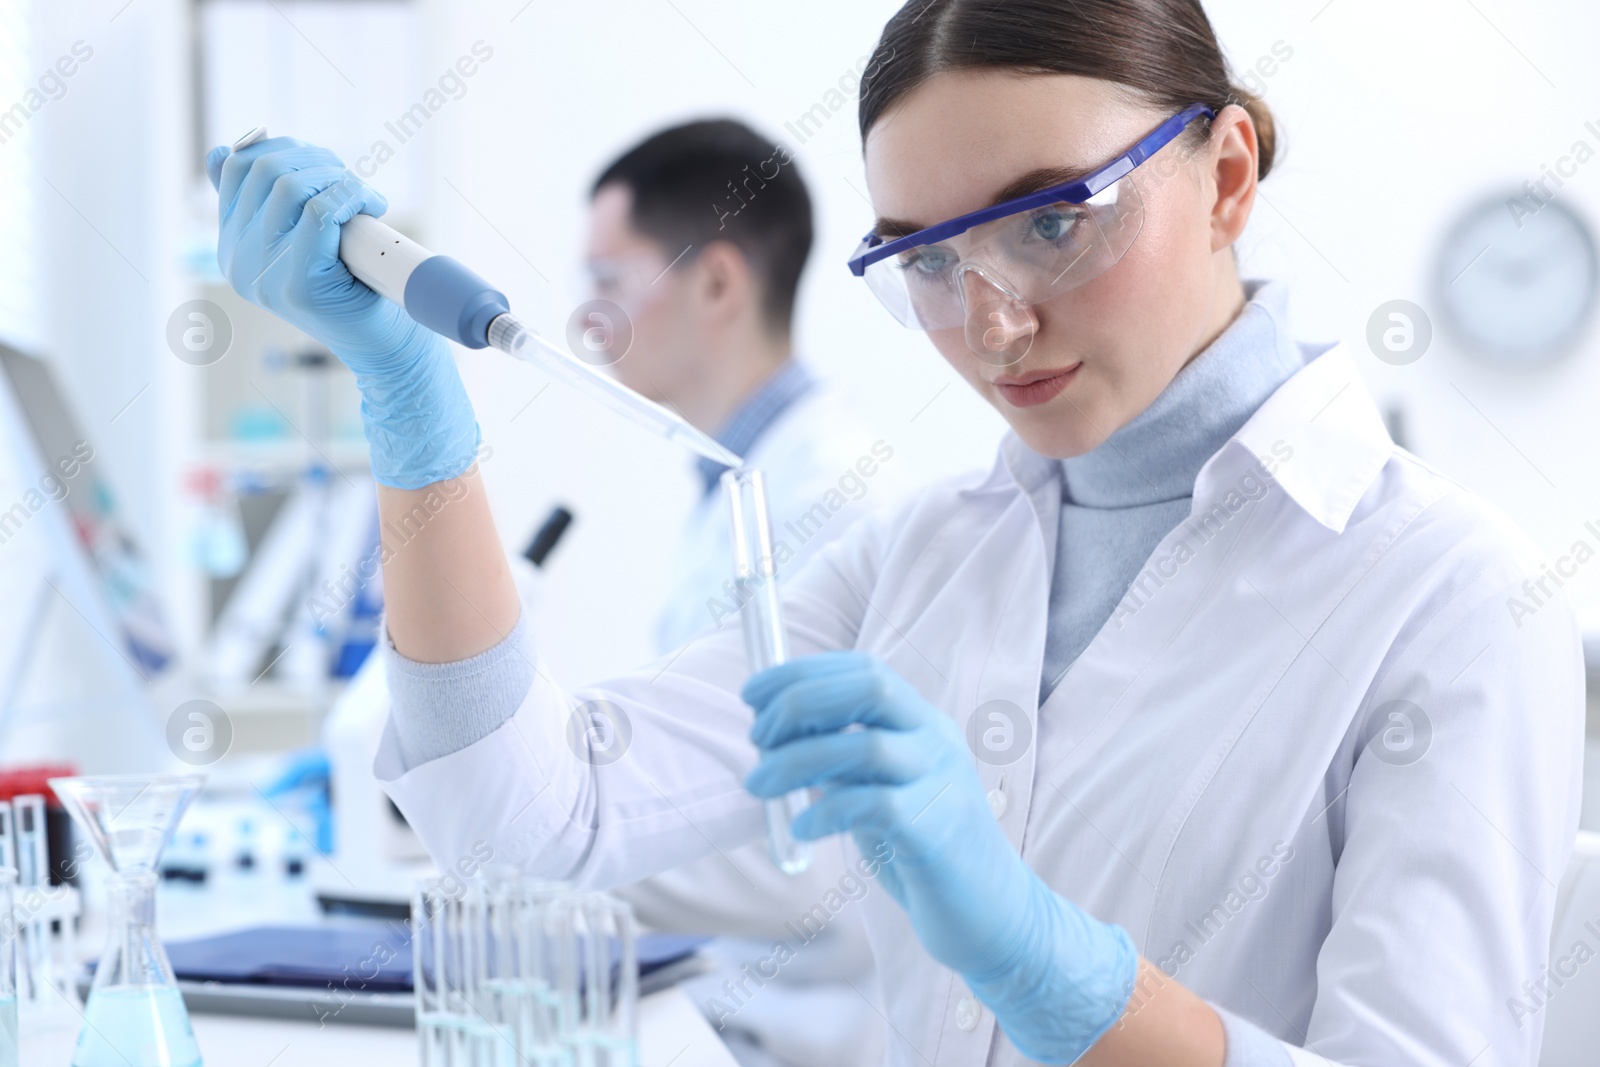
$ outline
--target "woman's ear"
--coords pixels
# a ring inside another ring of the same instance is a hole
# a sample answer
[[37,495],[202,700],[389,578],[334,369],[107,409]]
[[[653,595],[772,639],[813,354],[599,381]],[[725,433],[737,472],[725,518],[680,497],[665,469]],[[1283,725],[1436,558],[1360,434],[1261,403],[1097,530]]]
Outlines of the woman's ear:
[[1212,121],[1211,145],[1212,181],[1215,191],[1215,200],[1211,209],[1212,247],[1214,252],[1232,246],[1242,234],[1252,211],[1257,192],[1260,148],[1253,122],[1245,108],[1229,104]]

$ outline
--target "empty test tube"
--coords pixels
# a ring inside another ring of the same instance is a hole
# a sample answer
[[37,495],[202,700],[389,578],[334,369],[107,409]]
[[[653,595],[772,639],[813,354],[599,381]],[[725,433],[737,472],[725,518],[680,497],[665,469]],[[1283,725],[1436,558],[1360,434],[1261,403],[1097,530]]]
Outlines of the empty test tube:
[[635,928],[631,906],[602,893],[581,893],[569,899],[569,920],[580,955],[583,986],[579,1024],[573,1047],[579,1067],[637,1067],[637,1030],[638,966]]
[[17,859],[14,818],[11,803],[7,801],[0,801],[0,867],[16,869]]
[[[726,471],[720,480],[730,505],[736,603],[739,603],[748,665],[752,674],[780,664],[789,659],[779,596],[770,521],[762,471],[753,467]],[[811,864],[811,844],[797,840],[791,830],[792,819],[810,803],[809,791],[801,789],[765,803],[769,851],[774,864],[787,874],[800,874]]]
[[14,912],[14,886],[17,872],[10,866],[0,866],[0,915],[5,918],[0,924],[0,1065],[15,1067],[20,1061],[20,1038],[17,961],[17,926],[11,918]]
[[12,804],[12,827],[17,871],[16,896],[33,902],[29,919],[20,925],[18,945],[18,973],[22,998],[33,1004],[46,1003],[52,978],[48,923],[42,918],[39,903],[50,889],[48,870],[48,845],[45,802],[43,796],[30,794],[14,797]]
[[558,959],[549,911],[565,890],[557,884],[526,880],[512,868],[485,868],[480,875],[489,940],[486,962],[486,990],[485,1013],[501,1033],[501,1053],[508,1041],[518,1067],[542,1067],[569,1064],[569,1054],[562,1044],[561,1020],[564,1003],[556,969]]
[[48,888],[48,855],[45,804],[42,795],[18,795],[13,802],[16,836],[15,841],[19,886]]
[[450,879],[436,879],[418,887],[413,902],[413,920],[416,937],[413,974],[421,1064],[425,1067],[491,1067],[496,1037],[482,1009],[481,953],[484,940],[481,899],[473,887]]
[[[9,930],[0,930],[0,943],[10,937],[10,950],[0,945],[0,953],[15,951],[15,1008],[32,1024],[75,1019],[81,1012],[74,979],[78,965],[74,932],[78,913],[76,892],[69,885],[50,886],[46,808],[42,796],[30,795],[16,797],[14,802],[0,801],[0,869],[12,870],[13,911],[0,907],[0,916],[10,915]],[[0,1053],[0,1067],[8,1061]]]

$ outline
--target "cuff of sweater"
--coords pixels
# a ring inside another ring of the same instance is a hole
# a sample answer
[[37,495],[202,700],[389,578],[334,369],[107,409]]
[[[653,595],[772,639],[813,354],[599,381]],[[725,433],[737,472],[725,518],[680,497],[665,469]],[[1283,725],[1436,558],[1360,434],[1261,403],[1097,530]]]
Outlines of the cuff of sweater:
[[523,614],[503,641],[470,659],[434,665],[411,660],[399,653],[384,628],[384,647],[391,704],[391,719],[399,751],[406,770],[464,749],[492,733],[512,717],[525,700],[535,675],[530,637]]
[[1212,1007],[1221,1018],[1225,1033],[1226,1053],[1223,1067],[1293,1067],[1293,1062],[1283,1043],[1263,1030],[1211,1002]]

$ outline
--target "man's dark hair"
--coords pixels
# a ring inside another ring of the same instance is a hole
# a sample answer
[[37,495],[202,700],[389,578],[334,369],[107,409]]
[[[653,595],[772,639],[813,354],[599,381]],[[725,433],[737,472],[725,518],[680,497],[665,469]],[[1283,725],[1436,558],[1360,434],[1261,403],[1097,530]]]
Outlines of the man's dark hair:
[[604,169],[593,185],[591,196],[613,182],[623,184],[632,194],[631,223],[636,231],[660,243],[670,259],[688,247],[691,256],[717,240],[729,241],[743,253],[761,283],[763,313],[775,332],[789,331],[799,283],[814,238],[810,197],[788,149],[734,120],[696,121],[661,131],[625,153]]

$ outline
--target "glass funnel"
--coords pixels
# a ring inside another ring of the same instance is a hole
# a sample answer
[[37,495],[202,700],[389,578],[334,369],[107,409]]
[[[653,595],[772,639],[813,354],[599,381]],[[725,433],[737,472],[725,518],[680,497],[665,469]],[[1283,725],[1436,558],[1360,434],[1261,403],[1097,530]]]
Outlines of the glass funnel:
[[159,859],[186,807],[203,782],[203,776],[106,776],[50,779],[49,783],[111,871],[107,942],[94,975],[72,1063],[73,1067],[199,1067],[202,1061],[174,974],[155,931],[155,894]]

